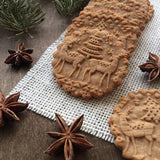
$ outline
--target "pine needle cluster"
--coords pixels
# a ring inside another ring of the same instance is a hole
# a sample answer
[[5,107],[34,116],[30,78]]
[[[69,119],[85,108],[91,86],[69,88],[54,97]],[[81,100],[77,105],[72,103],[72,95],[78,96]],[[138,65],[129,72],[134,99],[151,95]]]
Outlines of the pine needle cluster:
[[34,0],[0,0],[0,25],[4,27],[6,29],[12,31],[14,31],[16,34],[10,38],[20,38],[22,35],[27,34],[32,38],[33,37],[30,33],[29,31],[34,28],[44,20],[44,17],[45,15],[41,8],[41,5]]
[[54,2],[57,9],[59,13],[63,16],[71,16],[76,12],[83,9],[85,5],[86,6],[90,0],[53,0],[53,2]]

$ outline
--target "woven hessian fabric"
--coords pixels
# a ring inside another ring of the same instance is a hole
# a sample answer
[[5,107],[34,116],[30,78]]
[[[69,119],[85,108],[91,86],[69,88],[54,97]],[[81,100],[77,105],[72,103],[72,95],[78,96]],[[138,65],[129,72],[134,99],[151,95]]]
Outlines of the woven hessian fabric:
[[87,100],[80,98],[76,98],[72,97],[69,93],[65,93],[56,83],[56,79],[52,76],[53,69],[51,65],[53,58],[53,52],[57,50],[57,45],[64,39],[65,32],[47,49],[39,60],[29,72],[25,76],[15,87],[10,93],[11,94],[20,91],[21,93],[20,100],[18,101],[26,102],[26,101],[30,103],[28,109],[33,111],[41,115],[53,120],[55,119],[55,113],[59,113],[66,121],[69,124],[79,116],[84,113],[84,120],[82,130],[100,138],[104,139],[108,141],[113,142],[115,138],[111,135],[108,123],[108,119],[113,113],[113,107],[118,103],[118,99],[122,96],[126,96],[128,92],[132,91],[136,91],[140,89],[148,89],[153,88],[160,89],[160,80],[159,78],[151,83],[148,82],[148,73],[142,73],[138,67],[138,66],[146,61],[148,57],[148,53],[151,52],[160,56],[160,0],[151,0],[151,4],[153,3],[155,12],[153,17],[146,27],[141,36],[136,43],[136,49],[133,53],[129,61],[131,63],[129,64],[127,77],[123,80],[123,84],[119,88],[115,89],[113,93],[102,97],[103,98]]

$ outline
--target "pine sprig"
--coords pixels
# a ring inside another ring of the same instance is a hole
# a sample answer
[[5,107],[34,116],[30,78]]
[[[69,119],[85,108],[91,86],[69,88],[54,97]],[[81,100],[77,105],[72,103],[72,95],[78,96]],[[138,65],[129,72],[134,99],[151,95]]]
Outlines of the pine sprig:
[[53,0],[53,2],[54,2],[57,9],[59,13],[63,16],[71,16],[76,12],[83,9],[83,7],[87,5],[90,0]]
[[40,4],[38,3],[34,0],[3,0],[1,1],[0,2],[0,25],[4,27],[6,29],[12,31],[13,31],[17,34],[9,38],[20,38],[22,35],[27,34],[32,38],[34,37],[29,33],[30,30],[34,28],[44,20],[44,17],[45,15],[41,8]]

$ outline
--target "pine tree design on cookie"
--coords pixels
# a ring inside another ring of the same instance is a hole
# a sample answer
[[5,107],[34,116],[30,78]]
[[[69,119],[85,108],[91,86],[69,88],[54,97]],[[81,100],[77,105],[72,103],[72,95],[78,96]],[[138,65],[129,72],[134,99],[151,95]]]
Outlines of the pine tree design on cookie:
[[159,147],[160,139],[160,126],[159,128],[160,122],[160,91],[156,90],[157,89],[147,90],[142,90],[142,89],[137,92],[131,92],[125,97],[120,98],[119,103],[114,108],[114,115],[110,117],[109,122],[109,124],[111,128],[111,133],[116,136],[115,145],[122,150],[123,156],[125,158],[135,160],[158,160],[160,156],[160,151]]
[[74,96],[82,96],[83,98],[100,97],[104,94],[107,94],[113,91],[113,89],[117,87],[122,83],[122,79],[126,76],[127,72],[126,70],[128,65],[129,52],[123,49],[125,45],[113,35],[108,33],[107,31],[100,31],[97,29],[91,30],[87,29],[83,29],[78,31],[73,32],[72,36],[67,36],[62,43],[58,45],[57,51],[54,54],[54,59],[52,63],[54,69],[53,74],[57,79],[57,83],[62,87],[64,91],[69,92]]

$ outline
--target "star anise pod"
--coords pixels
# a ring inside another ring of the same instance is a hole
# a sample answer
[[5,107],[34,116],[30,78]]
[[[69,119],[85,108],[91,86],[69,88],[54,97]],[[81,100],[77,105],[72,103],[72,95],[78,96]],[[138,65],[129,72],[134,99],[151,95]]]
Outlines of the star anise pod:
[[5,100],[5,98],[1,91],[0,92],[0,126],[1,128],[4,124],[5,119],[11,120],[15,120],[18,121],[19,119],[16,114],[16,113],[24,111],[28,106],[28,103],[24,103],[18,102],[18,101],[20,94],[19,92],[11,95],[7,98]]
[[51,144],[47,150],[44,152],[50,155],[53,155],[57,153],[61,147],[64,147],[64,152],[65,160],[73,160],[74,152],[74,147],[78,147],[83,150],[85,149],[89,149],[94,146],[93,145],[85,139],[85,135],[78,133],[77,133],[80,129],[82,125],[83,121],[83,115],[79,117],[72,123],[70,127],[68,127],[66,123],[62,117],[58,114],[56,114],[56,120],[60,129],[61,129],[62,133],[56,132],[51,132],[47,133],[50,134],[48,135],[54,138],[59,138],[58,140]]
[[24,65],[28,65],[32,63],[33,61],[32,57],[30,55],[33,51],[33,49],[25,49],[24,44],[25,43],[20,43],[19,42],[17,51],[13,50],[12,49],[8,50],[9,54],[10,54],[5,61],[6,64],[11,64],[17,66]]
[[152,81],[156,79],[160,74],[160,57],[156,56],[158,55],[152,54],[150,51],[149,56],[149,57],[147,61],[147,62],[139,66],[139,68],[140,68],[142,72],[149,72],[149,81]]

